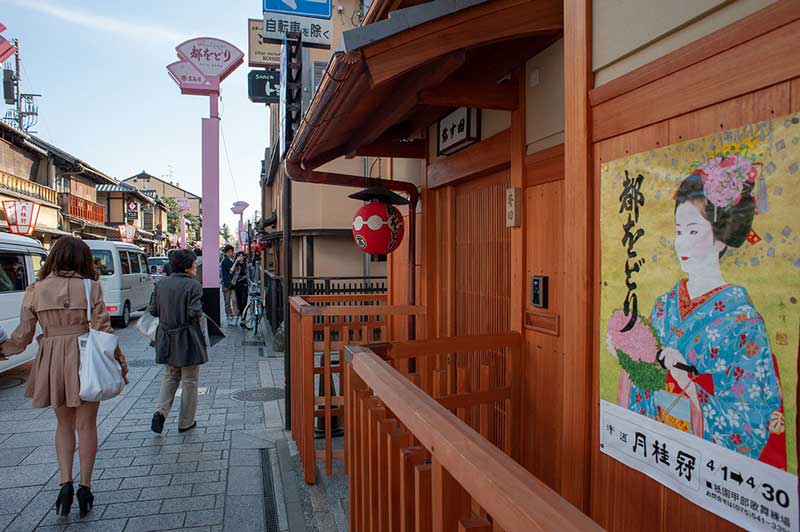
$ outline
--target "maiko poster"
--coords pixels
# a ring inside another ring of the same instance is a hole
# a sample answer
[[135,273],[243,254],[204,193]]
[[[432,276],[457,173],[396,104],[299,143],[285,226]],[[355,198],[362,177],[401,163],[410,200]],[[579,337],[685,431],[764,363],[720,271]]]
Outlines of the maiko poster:
[[600,322],[601,450],[664,484],[699,505],[749,530],[798,530],[796,393],[800,322],[800,114],[753,124],[605,163],[601,168],[601,303]]

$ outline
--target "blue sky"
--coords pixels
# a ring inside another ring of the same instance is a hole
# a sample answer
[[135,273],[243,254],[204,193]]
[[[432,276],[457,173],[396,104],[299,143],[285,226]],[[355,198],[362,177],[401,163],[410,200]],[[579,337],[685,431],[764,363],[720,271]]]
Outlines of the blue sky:
[[[164,68],[176,59],[175,46],[186,39],[203,35],[227,40],[247,53],[247,18],[257,18],[261,12],[261,0],[113,0],[0,0],[0,21],[9,28],[2,34],[6,39],[19,38],[23,61],[23,91],[44,94],[39,100],[40,117],[36,134],[120,180],[144,170],[159,177],[171,171],[182,188],[201,194],[200,120],[209,113],[208,97],[183,96]],[[228,210],[233,202],[241,199],[251,204],[246,215],[260,208],[259,169],[268,141],[268,111],[264,105],[251,103],[247,97],[247,61],[222,83],[222,128],[230,159],[229,167],[222,140],[220,144],[220,200],[222,221],[233,225],[238,218]],[[0,99],[0,108],[5,114],[5,106]]]

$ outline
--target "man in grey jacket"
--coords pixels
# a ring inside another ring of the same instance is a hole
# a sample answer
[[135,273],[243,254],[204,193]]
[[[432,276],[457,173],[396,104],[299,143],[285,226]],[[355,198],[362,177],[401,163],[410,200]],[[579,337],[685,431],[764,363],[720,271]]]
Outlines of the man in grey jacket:
[[156,284],[148,310],[151,315],[160,318],[155,340],[156,362],[165,366],[158,407],[152,418],[151,429],[157,433],[161,433],[166,419],[171,409],[178,386],[182,383],[181,409],[178,424],[178,431],[182,433],[196,427],[195,415],[197,406],[199,369],[208,359],[206,346],[200,323],[202,315],[202,287],[195,278],[197,267],[197,256],[190,250],[180,250],[172,253],[170,257],[171,274]]

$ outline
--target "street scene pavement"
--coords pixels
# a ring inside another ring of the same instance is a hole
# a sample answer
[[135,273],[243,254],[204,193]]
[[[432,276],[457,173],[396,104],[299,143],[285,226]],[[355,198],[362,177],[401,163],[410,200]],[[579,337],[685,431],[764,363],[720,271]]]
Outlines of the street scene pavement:
[[[150,432],[150,420],[155,410],[162,372],[146,339],[132,325],[117,332],[130,367],[130,383],[119,397],[102,403],[98,416],[99,448],[94,474],[95,507],[87,517],[80,519],[76,507],[67,518],[56,515],[54,506],[60,482],[54,444],[56,421],[53,409],[33,409],[24,394],[27,365],[0,376],[0,530],[8,532],[126,532],[158,530],[181,530],[197,532],[344,530],[346,501],[334,495],[332,505],[323,486],[306,487],[300,480],[299,466],[289,433],[283,430],[283,356],[272,352],[268,343],[237,327],[225,327],[226,338],[209,351],[209,362],[202,367],[196,429],[179,435],[176,422],[181,400],[178,396],[161,435]],[[74,472],[77,482],[79,469],[76,450]]]

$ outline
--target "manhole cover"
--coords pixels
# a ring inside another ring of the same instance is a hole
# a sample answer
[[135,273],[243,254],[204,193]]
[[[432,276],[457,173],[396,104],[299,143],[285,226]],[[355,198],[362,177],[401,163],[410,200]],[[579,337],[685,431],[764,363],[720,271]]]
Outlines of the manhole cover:
[[266,388],[261,388],[241,391],[233,394],[232,398],[239,401],[250,402],[264,402],[275,401],[284,398],[284,390],[280,388],[274,388],[268,387]]
[[155,365],[155,362],[151,359],[128,359],[127,362],[128,367],[151,367]]

